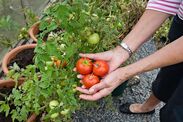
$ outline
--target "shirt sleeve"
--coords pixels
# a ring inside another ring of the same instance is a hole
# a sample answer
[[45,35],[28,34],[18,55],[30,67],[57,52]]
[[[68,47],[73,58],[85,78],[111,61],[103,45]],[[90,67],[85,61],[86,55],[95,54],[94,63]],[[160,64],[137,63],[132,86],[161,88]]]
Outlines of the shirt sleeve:
[[178,12],[179,7],[181,3],[181,0],[149,0],[148,4],[147,5],[146,9],[149,9],[158,11],[173,15],[177,14]]

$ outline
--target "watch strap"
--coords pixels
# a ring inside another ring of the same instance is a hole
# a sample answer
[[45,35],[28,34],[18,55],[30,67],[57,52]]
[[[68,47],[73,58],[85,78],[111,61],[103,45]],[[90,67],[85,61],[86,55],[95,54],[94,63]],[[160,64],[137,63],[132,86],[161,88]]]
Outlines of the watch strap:
[[134,53],[132,51],[126,43],[122,41],[119,45],[126,51],[128,52],[129,56],[130,56]]

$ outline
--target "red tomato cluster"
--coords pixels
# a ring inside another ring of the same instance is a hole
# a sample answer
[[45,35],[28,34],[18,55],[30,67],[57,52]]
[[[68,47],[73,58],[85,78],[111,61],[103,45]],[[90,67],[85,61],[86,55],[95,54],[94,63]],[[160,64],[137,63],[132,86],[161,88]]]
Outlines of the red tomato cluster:
[[99,77],[103,77],[108,73],[109,69],[108,63],[105,61],[101,60],[97,60],[93,62],[92,61],[91,59],[87,58],[81,58],[77,61],[76,66],[76,71],[81,74],[84,75],[83,80],[82,78],[83,84],[86,88],[89,88],[96,84],[100,82],[100,81]]

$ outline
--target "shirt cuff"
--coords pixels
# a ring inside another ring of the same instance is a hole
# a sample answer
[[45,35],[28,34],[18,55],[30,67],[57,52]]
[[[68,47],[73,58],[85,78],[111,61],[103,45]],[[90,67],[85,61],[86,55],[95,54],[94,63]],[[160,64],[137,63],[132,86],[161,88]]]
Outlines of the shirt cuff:
[[147,5],[146,9],[154,10],[165,13],[173,15],[176,15],[178,11],[179,5],[180,7],[180,2],[177,0],[178,1],[174,0],[165,0],[167,1],[161,0],[150,0]]

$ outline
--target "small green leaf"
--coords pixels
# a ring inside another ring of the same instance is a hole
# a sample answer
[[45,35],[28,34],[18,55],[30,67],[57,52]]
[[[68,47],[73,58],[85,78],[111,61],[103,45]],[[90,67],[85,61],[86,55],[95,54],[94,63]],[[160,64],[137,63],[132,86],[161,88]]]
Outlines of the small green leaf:
[[39,29],[41,30],[45,30],[49,24],[49,22],[45,20],[43,21],[41,21],[40,24]]
[[50,26],[47,26],[48,29],[46,30],[50,32],[56,29],[58,28],[56,27],[58,27],[56,22],[52,21],[49,25]]
[[27,110],[25,106],[23,106],[20,111],[20,113],[22,120],[26,120],[28,116],[29,111]]
[[50,82],[51,81],[47,80],[45,81],[41,81],[39,85],[39,87],[43,88],[44,89],[48,88],[50,85],[49,81]]

